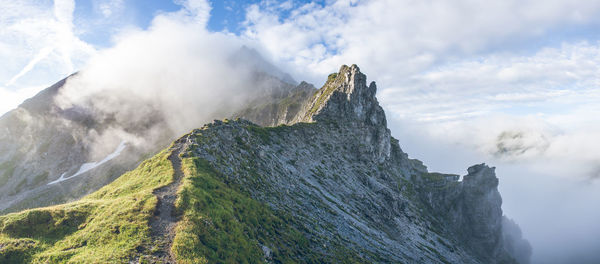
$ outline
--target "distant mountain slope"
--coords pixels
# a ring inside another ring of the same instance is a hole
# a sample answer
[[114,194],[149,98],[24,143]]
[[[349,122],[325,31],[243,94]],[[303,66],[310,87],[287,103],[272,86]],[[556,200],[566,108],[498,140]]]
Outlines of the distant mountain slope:
[[428,172],[420,161],[409,159],[387,129],[385,114],[375,98],[376,84],[366,85],[366,77],[355,65],[342,67],[316,94],[306,100],[294,119],[302,122],[274,127],[261,127],[244,120],[215,121],[180,138],[168,148],[103,188],[77,202],[0,216],[0,260],[40,262],[141,262],[162,263],[172,261],[179,263],[519,263],[528,263],[530,247],[520,236],[517,226],[502,215],[500,195],[494,169],[482,164],[470,167],[462,181],[455,175]]

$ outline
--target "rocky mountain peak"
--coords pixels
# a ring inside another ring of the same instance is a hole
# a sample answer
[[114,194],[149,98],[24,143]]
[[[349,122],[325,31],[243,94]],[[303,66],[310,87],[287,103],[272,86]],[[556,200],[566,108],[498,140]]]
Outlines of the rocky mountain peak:
[[357,65],[348,66],[343,64],[338,73],[333,73],[328,76],[328,79],[324,85],[313,97],[309,103],[304,116],[301,117],[302,121],[308,122],[319,121],[337,121],[358,123],[386,127],[386,120],[384,111],[380,106],[375,96],[377,88],[375,82],[371,82],[367,87],[366,79],[366,75],[362,73]]
[[307,102],[298,116],[296,117],[295,122],[332,122],[347,126],[353,126],[363,131],[359,134],[365,135],[361,139],[365,146],[369,146],[368,152],[372,153],[373,159],[380,163],[390,158],[391,146],[390,142],[391,136],[390,130],[388,129],[384,111],[379,104],[375,96],[376,92],[376,85],[373,81],[367,86],[366,79],[366,75],[362,73],[357,65],[348,66],[343,64],[338,73],[333,73],[328,76],[328,80]]

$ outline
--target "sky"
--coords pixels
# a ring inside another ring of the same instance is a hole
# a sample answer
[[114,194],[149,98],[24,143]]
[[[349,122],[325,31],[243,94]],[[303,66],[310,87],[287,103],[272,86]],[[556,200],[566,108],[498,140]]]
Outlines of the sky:
[[252,0],[245,1],[165,0],[128,1],[122,0],[38,0],[0,1],[0,114],[10,110],[42,89],[83,68],[94,58],[115,46],[133,32],[148,32],[158,25],[157,17],[184,17],[183,22],[201,28],[196,37],[210,37],[209,32],[256,49],[266,58],[298,80],[305,80],[319,87],[329,73],[337,71],[342,64],[357,64],[368,77],[378,85],[378,99],[386,111],[392,133],[411,157],[421,159],[434,171],[465,174],[468,166],[483,162],[497,167],[505,213],[519,223],[534,247],[534,263],[549,263],[598,261],[600,257],[591,252],[600,247],[600,212],[593,209],[600,201],[600,73],[600,0],[496,0],[484,1],[462,0],[447,1],[377,0],[302,1]]

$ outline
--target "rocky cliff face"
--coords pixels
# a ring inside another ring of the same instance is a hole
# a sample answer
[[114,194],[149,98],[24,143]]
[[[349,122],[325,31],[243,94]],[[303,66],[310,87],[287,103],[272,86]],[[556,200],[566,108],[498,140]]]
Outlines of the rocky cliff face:
[[[497,189],[498,185],[498,179],[495,175],[494,169],[482,164],[468,168],[468,174],[464,176],[462,182],[454,182],[453,178],[449,186],[430,188],[427,181],[420,180],[419,188],[421,197],[437,216],[451,224],[449,231],[471,249],[472,253],[487,262],[510,262],[509,254],[505,245],[502,223],[503,219],[501,207],[502,199]],[[442,177],[453,177],[446,175]]]

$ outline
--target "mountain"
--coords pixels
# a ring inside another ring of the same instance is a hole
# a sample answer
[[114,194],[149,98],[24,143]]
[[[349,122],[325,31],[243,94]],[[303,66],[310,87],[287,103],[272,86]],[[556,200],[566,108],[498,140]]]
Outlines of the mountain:
[[[22,103],[18,108],[7,113],[0,117],[0,214],[31,208],[62,203],[78,199],[115,180],[119,175],[133,168],[152,153],[156,153],[165,147],[181,133],[170,128],[167,123],[169,116],[150,105],[143,105],[144,117],[135,120],[119,118],[123,114],[120,110],[104,109],[100,110],[92,105],[76,105],[65,107],[56,102],[66,84],[78,77],[80,73],[69,76]],[[247,110],[247,119],[262,125],[278,125],[281,121],[269,106],[276,106],[294,111],[295,102],[283,107],[282,100],[302,101],[316,90],[313,86],[304,82],[298,85],[291,78],[266,61],[254,50],[244,47],[231,56],[229,60],[232,70],[250,71],[252,77],[247,84],[252,90],[254,96],[241,103],[238,109],[224,109],[207,114],[205,122],[230,116],[237,111]],[[132,136],[144,143],[135,144],[129,140]],[[131,107],[131,112],[138,112],[137,107]],[[187,130],[198,127],[200,122]],[[105,95],[100,94],[95,97],[100,98]],[[115,128],[119,128],[119,133],[115,133]],[[130,135],[124,138],[121,134]]]
[[[375,97],[376,83],[366,84],[366,77],[357,66],[342,66],[339,72],[331,75],[323,87],[309,96],[297,98],[292,91],[288,97],[296,100],[298,110],[278,111],[286,107],[266,107],[269,118],[261,121],[268,123],[278,119],[283,125],[264,127],[243,119],[214,121],[179,138],[168,147],[99,190],[75,202],[0,216],[0,262],[181,263],[516,263],[528,263],[531,248],[514,222],[503,216],[497,178],[494,169],[482,164],[469,167],[465,176],[429,172],[422,162],[408,158],[388,129],[385,114]],[[244,109],[239,114],[251,115],[258,106]]]

